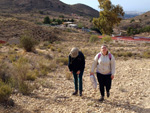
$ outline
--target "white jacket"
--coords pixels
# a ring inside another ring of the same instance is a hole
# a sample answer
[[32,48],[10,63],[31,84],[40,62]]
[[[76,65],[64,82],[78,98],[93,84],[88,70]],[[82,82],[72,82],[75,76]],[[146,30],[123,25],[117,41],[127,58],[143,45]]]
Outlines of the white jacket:
[[[101,52],[99,53],[95,56],[92,66],[91,71],[93,73],[94,73],[94,69],[97,67],[96,73],[97,72],[105,75],[109,74],[114,75],[115,73],[115,59],[111,53],[111,59],[110,61],[109,54],[108,54],[104,56]],[[98,55],[101,54],[100,58],[98,60]]]

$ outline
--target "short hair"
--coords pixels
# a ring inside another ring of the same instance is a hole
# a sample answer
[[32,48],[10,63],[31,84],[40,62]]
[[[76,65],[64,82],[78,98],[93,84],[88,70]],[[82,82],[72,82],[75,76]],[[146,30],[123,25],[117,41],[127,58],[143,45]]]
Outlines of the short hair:
[[104,44],[100,47],[102,48],[104,45],[107,49],[109,47],[105,44]]

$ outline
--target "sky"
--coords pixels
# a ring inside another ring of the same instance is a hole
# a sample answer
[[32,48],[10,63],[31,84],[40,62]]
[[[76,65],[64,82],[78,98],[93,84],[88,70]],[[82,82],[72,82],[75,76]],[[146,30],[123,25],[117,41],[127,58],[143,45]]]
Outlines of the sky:
[[[111,0],[112,4],[117,5],[118,5],[118,4],[122,6],[124,11],[132,11],[145,12],[150,11],[150,0]],[[80,3],[85,4],[99,11],[98,5],[99,6],[98,0],[59,0],[67,4],[73,5],[72,4]]]

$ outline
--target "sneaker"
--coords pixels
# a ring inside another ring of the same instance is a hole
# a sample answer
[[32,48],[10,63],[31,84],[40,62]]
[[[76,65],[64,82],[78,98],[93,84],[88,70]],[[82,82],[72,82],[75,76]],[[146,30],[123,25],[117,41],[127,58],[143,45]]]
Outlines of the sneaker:
[[71,95],[77,95],[78,91],[76,91]]
[[79,96],[82,96],[82,91],[80,91]]
[[107,91],[107,97],[111,96],[110,95],[109,91],[108,93]]
[[100,102],[104,101],[104,97],[102,96],[99,100]]

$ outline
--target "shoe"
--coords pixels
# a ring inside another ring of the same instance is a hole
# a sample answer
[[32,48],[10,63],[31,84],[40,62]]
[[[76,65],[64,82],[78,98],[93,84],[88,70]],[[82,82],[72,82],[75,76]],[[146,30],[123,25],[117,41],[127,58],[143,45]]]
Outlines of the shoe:
[[104,101],[104,97],[102,96],[99,100],[100,102]]
[[76,91],[71,95],[77,95],[78,91]]
[[109,91],[108,93],[107,91],[107,97],[111,96],[110,95]]
[[82,96],[82,91],[80,91],[79,96]]

